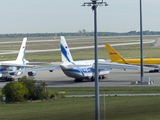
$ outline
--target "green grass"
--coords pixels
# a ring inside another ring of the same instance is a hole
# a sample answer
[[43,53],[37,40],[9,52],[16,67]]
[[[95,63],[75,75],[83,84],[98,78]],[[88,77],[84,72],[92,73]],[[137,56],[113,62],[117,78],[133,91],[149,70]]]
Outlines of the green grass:
[[[52,100],[44,101],[36,101],[20,103],[4,104],[0,104],[0,120],[11,120],[9,119],[16,120],[28,120],[32,119],[45,120],[62,120],[66,119],[81,120],[91,120],[95,119],[95,102],[93,97],[87,97],[81,98],[71,97],[73,98],[68,98]],[[159,115],[160,107],[160,96],[128,96],[124,97],[112,96],[114,97],[108,96],[110,97],[106,97],[106,116],[107,120],[159,120],[160,118],[160,113]],[[152,86],[144,87],[136,86],[134,87],[100,87],[100,94],[103,94],[105,91],[105,94],[116,94],[149,93],[160,93],[160,87],[156,86]],[[94,94],[94,87],[65,87],[61,88],[55,87],[56,88],[51,87],[53,88],[48,88],[50,94],[59,91],[65,91],[67,95],[77,95],[90,94]],[[102,120],[104,116],[104,100],[102,96],[100,99],[100,114]]]
[[[143,87],[137,86],[130,86],[128,87],[100,87],[99,89],[99,93],[102,94],[106,93],[107,94],[135,94],[150,93],[160,93],[160,87],[158,86],[147,86]],[[94,87],[47,87],[47,91],[48,89],[50,96],[53,93],[55,93],[59,91],[65,91],[66,93],[66,95],[87,95],[94,94]],[[0,95],[2,94],[1,91],[1,87],[0,90]]]
[[[100,87],[99,90],[100,94],[106,93],[107,94],[133,94],[148,93],[160,93],[160,87],[158,86],[153,86],[143,87],[135,86],[131,87],[131,86],[129,87]],[[83,95],[94,94],[94,87],[59,87],[61,88],[57,87],[49,87],[48,89],[50,93],[58,91],[65,91],[67,95]]]
[[[58,52],[50,52],[32,53],[27,53],[26,58],[28,60],[33,62],[34,61],[48,62],[52,61],[54,62],[61,61],[61,56],[60,51],[56,51]],[[127,59],[128,58],[140,58],[140,49],[137,45],[133,45],[131,46],[126,46],[114,47],[122,57]],[[79,60],[94,59],[94,50],[92,49],[84,49],[82,50],[71,50],[71,54],[72,54],[74,60]],[[147,43],[145,47],[144,45],[144,58],[145,58],[149,55],[153,58],[160,58],[159,53],[159,51],[160,47],[147,47]],[[105,48],[99,48],[98,53],[99,53],[98,56],[100,59],[109,59],[108,53],[107,52]],[[12,60],[16,59],[17,55],[15,54],[11,55],[3,55],[3,57],[0,57],[0,60]]]
[[[79,120],[91,120],[95,119],[95,106],[94,108],[95,103],[94,98],[78,98],[72,97],[74,98],[66,98],[58,100],[41,101],[35,102],[20,103],[12,104],[0,104],[0,119],[7,120],[28,120],[32,119],[45,120],[55,120],[53,119],[60,120],[68,119]],[[159,112],[160,108],[160,96],[144,96],[142,97],[106,97],[106,116],[107,120],[159,120],[160,118]],[[103,98],[100,98],[100,114],[102,120],[104,113],[104,109]]]
[[[26,59],[30,61],[31,61],[47,62],[54,61],[52,62],[61,61],[61,56],[60,51],[56,51],[52,52],[53,51],[49,52],[31,53],[26,53]],[[66,38],[68,45],[70,48],[74,47],[89,46],[93,46],[94,44],[94,42],[93,37],[83,36],[82,37],[78,36],[67,36]],[[112,44],[125,43],[133,42],[134,40],[138,40],[140,39],[139,36],[122,36],[108,37],[101,36],[103,37],[99,37],[98,41],[99,45],[103,45],[106,43]],[[130,45],[128,46],[115,46],[114,48],[125,58],[139,58],[140,56],[140,45]],[[59,41],[52,41],[50,42],[38,42],[40,43],[34,42],[27,42],[27,50],[32,50],[51,49],[55,49],[59,48]],[[75,61],[76,60],[81,60],[90,59],[94,59],[94,49],[81,49],[79,50],[71,50],[71,53]],[[144,44],[144,57],[146,57],[149,55],[154,58],[160,58],[159,53],[159,49],[160,47],[147,47],[151,44]],[[0,49],[3,54],[4,50],[19,50],[21,43],[14,43],[10,44],[0,44]],[[109,57],[106,51],[105,47],[98,49],[98,57],[102,59],[109,59]],[[16,59],[17,55],[18,54],[14,54],[10,55],[0,55],[0,61],[8,60],[12,60]],[[1,37],[0,41],[4,42],[15,41],[22,41],[23,38],[14,38],[2,39]],[[144,38],[142,39],[147,40],[155,40],[159,38],[159,36],[143,36]],[[46,38],[41,37],[39,38],[28,38],[28,41],[33,40],[41,40],[48,39],[50,40],[54,38],[50,37]],[[60,39],[59,37],[55,40],[59,40]],[[80,39],[82,38],[88,38],[86,39]],[[72,39],[74,40],[70,40],[70,38]]]
[[159,111],[160,109],[160,100],[159,102],[160,96],[151,96],[153,97],[148,96],[142,97],[107,97],[107,107],[106,107],[108,112],[107,116],[109,120],[156,120],[160,119]]

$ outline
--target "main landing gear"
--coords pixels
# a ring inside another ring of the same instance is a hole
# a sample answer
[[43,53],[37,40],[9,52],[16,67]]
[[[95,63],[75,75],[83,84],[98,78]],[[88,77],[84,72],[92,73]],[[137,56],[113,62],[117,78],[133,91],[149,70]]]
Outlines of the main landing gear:
[[159,72],[159,69],[156,69],[148,71],[151,73],[155,72]]
[[[99,82],[100,80],[101,79],[105,79],[109,77],[106,76],[99,76]],[[91,77],[91,81],[94,81],[94,77]]]
[[76,79],[73,81],[78,82],[82,82],[84,80],[82,79]]
[[5,78],[6,81],[14,81],[16,79],[12,78]]
[[[105,79],[109,77],[106,76],[99,76],[99,82],[100,80],[101,79]],[[82,79],[76,79],[73,81],[78,82],[82,82],[84,80]],[[93,75],[90,79],[92,82],[96,80],[94,78]],[[89,78],[88,77],[88,79],[89,79]]]

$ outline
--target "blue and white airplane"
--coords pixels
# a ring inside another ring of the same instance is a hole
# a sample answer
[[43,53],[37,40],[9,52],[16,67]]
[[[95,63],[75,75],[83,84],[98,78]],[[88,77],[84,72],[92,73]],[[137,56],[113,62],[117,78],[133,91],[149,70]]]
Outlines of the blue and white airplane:
[[27,39],[28,38],[24,38],[20,48],[20,50],[16,60],[10,61],[0,61],[0,80],[11,81],[13,81],[15,76],[19,75],[23,73],[23,71],[13,72],[16,70],[22,70],[26,68],[27,67],[35,67],[35,65],[26,65],[29,64],[29,61],[25,60],[24,56],[25,56],[26,43]]
[[[75,81],[83,81],[84,79],[88,79],[92,81],[94,81],[94,60],[86,60],[74,61],[71,54],[68,46],[64,37],[62,36],[61,35],[60,45],[62,61],[63,63],[59,65],[54,65],[42,66],[38,66],[31,68],[22,70],[18,70],[18,72],[21,71],[31,72],[34,71],[44,71],[49,70],[51,73],[54,70],[62,68],[61,69],[65,75],[72,78],[75,78]],[[138,66],[123,64],[107,62],[106,61],[102,59],[98,59],[99,78],[102,79],[106,78],[105,77],[105,75],[109,74],[111,69],[124,69],[124,70],[128,69],[135,70],[139,70],[140,68],[140,66]],[[148,67],[144,67],[144,69],[153,69],[149,67]]]
[[[91,79],[89,80],[94,81],[94,74],[93,70],[94,60],[88,60],[74,61],[71,54],[68,46],[64,37],[62,35],[61,37],[60,44],[61,52],[62,62],[63,62],[60,66],[65,75],[69,77],[75,78],[75,81],[82,81],[84,79]],[[103,69],[99,69],[99,77],[100,79],[104,79],[106,75],[110,73],[110,69],[106,68],[101,68]],[[98,62],[104,62],[106,61],[102,59],[98,59]]]

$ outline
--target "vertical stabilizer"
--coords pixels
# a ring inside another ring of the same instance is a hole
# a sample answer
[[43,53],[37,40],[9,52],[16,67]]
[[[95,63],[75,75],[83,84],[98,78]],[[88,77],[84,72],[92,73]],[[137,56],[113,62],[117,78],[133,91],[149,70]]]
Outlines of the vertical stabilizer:
[[61,52],[62,62],[73,62],[73,58],[72,57],[68,46],[64,37],[65,36],[61,36],[60,44]]
[[26,47],[27,37],[23,38],[23,41],[21,45],[19,53],[17,57],[16,62],[20,64],[26,64],[24,63],[25,61],[24,62],[25,55],[25,51]]
[[123,59],[121,55],[113,48],[108,44],[105,44],[106,48],[107,51],[110,58],[111,62],[115,62],[119,60],[122,60]]

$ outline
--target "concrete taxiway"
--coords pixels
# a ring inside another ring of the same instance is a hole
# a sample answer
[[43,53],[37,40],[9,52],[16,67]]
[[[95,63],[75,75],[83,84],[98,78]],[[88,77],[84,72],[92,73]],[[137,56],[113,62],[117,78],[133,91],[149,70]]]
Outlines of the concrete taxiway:
[[[74,78],[70,78],[65,75],[61,70],[56,70],[52,72],[46,71],[38,71],[36,76],[35,77],[36,80],[39,81],[45,81],[48,85],[48,87],[93,87],[95,86],[95,82],[91,82],[90,80],[85,80],[82,82],[74,82]],[[140,71],[136,70],[125,70],[127,71],[114,69],[112,70],[111,70],[110,74],[107,75],[108,78],[101,80],[100,79],[99,86],[141,86],[139,85],[131,85],[131,82],[136,81],[140,81]],[[144,71],[144,78],[148,78],[149,77],[151,81],[154,81],[154,84],[146,85],[140,85],[143,86],[160,86],[160,72],[156,73],[149,73],[148,71]],[[0,82],[0,87],[2,87],[8,82]],[[15,77],[18,78],[19,78],[26,75],[27,77],[27,73],[23,73],[22,75]]]
[[[48,85],[48,87],[94,87],[95,85],[95,83],[88,80],[84,80],[84,82],[74,82],[74,78],[70,78],[65,75],[61,70],[56,70],[52,72],[46,71],[38,71],[36,76],[35,77],[36,81],[37,80],[45,81]],[[141,86],[139,85],[131,85],[131,82],[136,81],[140,81],[140,71],[131,70],[127,70],[127,71],[113,69],[107,77],[109,77],[103,80],[102,79],[99,83],[99,86]],[[146,72],[145,70],[144,75],[145,78],[150,77],[150,80],[155,82],[153,83],[155,84],[145,85],[140,85],[143,86],[160,86],[160,73],[149,73],[147,70]],[[7,82],[0,82],[0,87],[3,87],[6,83]],[[28,74],[26,73],[25,73],[20,76],[17,76],[17,78]]]

